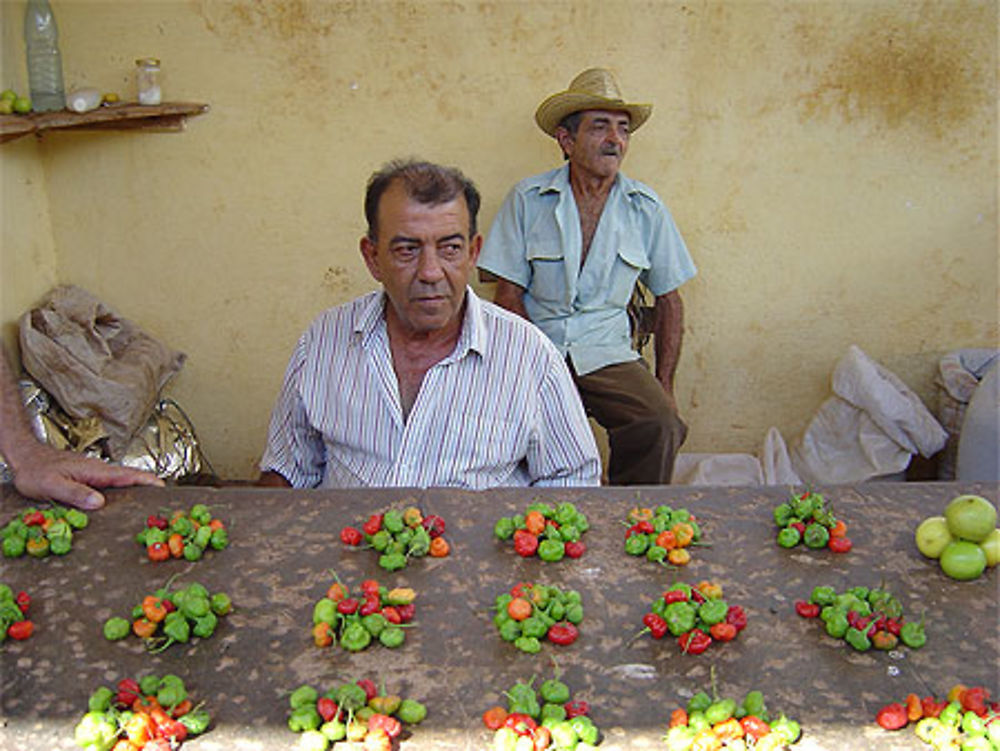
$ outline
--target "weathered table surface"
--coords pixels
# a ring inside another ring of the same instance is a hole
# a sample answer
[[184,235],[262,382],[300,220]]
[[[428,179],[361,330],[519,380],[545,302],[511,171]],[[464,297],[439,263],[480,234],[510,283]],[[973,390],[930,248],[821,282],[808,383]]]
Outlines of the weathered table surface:
[[[209,733],[184,745],[192,749],[291,749],[298,737],[286,729],[287,692],[306,682],[324,690],[342,681],[370,677],[396,693],[420,700],[430,709],[426,721],[399,744],[402,749],[483,749],[490,744],[479,715],[517,680],[550,676],[555,659],[575,697],[589,700],[606,750],[660,748],[671,710],[708,685],[714,665],[720,694],[739,699],[750,689],[762,689],[770,708],[784,711],[804,725],[800,749],[921,749],[911,730],[890,735],[872,722],[877,708],[910,692],[943,694],[956,682],[999,689],[998,572],[967,582],[952,581],[918,553],[912,537],[919,520],[939,512],[959,492],[977,492],[997,502],[996,486],[925,483],[882,483],[820,489],[849,526],[855,549],[847,555],[777,548],[770,510],[788,497],[789,489],[664,487],[540,491],[499,490],[476,494],[450,490],[297,491],[248,488],[176,488],[111,491],[108,509],[96,512],[66,557],[3,559],[2,581],[30,593],[36,632],[28,641],[0,645],[0,749],[73,749],[72,730],[95,687],[151,672],[180,674],[195,697],[205,699],[215,721]],[[397,651],[376,646],[359,653],[314,647],[310,633],[312,607],[332,581],[331,570],[354,587],[367,577],[418,590],[416,627]],[[882,584],[898,596],[910,618],[925,612],[928,642],[924,649],[860,653],[824,634],[820,623],[795,616],[792,604],[820,583],[839,589]],[[172,574],[231,595],[235,607],[211,638],[173,646],[157,656],[147,655],[138,639],[105,642],[101,626],[109,616],[126,614]],[[675,640],[632,639],[652,599],[673,581],[718,580],[729,603],[745,606],[750,623],[735,641],[697,656],[681,654]],[[546,643],[538,656],[522,653],[498,639],[489,611],[495,597],[519,581],[537,581],[580,590],[585,610],[579,641],[564,649]],[[347,548],[337,537],[344,524],[360,524],[371,512],[411,502],[446,519],[453,554],[445,559],[419,559],[393,575],[379,569],[373,551]],[[522,559],[491,536],[495,519],[521,511],[531,500],[574,501],[591,521],[584,558],[553,563]],[[633,504],[685,506],[700,518],[709,546],[696,549],[691,564],[676,572],[624,554],[622,519]],[[150,513],[189,507],[203,501],[229,525],[231,546],[200,561],[151,564],[133,538]],[[24,502],[7,486],[0,507],[0,523],[25,507]]]

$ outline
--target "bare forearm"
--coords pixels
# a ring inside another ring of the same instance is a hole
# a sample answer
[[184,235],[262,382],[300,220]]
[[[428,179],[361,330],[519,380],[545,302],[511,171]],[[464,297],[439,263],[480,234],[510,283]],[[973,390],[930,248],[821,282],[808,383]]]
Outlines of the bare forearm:
[[656,376],[669,396],[673,398],[674,378],[680,354],[683,335],[683,304],[676,290],[656,298],[655,311],[654,343],[656,364]]
[[13,372],[9,365],[6,352],[2,352],[0,358],[0,426],[0,452],[13,470],[32,454],[36,454],[44,448],[38,441],[31,429]]
[[265,487],[291,487],[291,483],[282,475],[274,471],[267,471],[261,473],[255,485]]

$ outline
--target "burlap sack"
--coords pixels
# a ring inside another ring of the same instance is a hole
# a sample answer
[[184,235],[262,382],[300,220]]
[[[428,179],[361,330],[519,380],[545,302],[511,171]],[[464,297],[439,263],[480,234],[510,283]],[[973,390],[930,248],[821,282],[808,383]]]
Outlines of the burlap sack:
[[24,314],[19,322],[22,365],[56,400],[65,412],[75,419],[95,417],[101,421],[108,435],[108,453],[116,462],[123,456],[130,441],[151,414],[163,386],[183,366],[186,356],[169,348],[145,333],[134,323],[121,317],[83,289],[68,285],[55,288],[39,306]]

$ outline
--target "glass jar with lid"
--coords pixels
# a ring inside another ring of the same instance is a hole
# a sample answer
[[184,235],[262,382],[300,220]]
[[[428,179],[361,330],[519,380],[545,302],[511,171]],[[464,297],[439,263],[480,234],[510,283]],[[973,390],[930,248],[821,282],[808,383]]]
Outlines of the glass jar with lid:
[[162,100],[160,81],[160,61],[155,58],[141,58],[136,60],[136,79],[138,98],[139,103],[143,105],[159,105]]

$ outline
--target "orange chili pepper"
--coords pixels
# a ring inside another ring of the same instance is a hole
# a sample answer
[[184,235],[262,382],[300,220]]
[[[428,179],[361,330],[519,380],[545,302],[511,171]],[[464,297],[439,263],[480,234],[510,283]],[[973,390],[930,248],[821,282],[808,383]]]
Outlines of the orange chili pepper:
[[140,751],[140,747],[132,743],[127,738],[118,740],[112,748],[111,751]]
[[155,730],[155,726],[150,716],[143,712],[136,712],[132,716],[126,723],[124,729],[129,741],[140,748],[153,738]]
[[702,595],[708,599],[722,599],[722,588],[718,583],[703,580],[696,585],[696,588]]
[[26,543],[26,549],[29,555],[44,555],[46,551],[48,551],[50,545],[49,540],[45,537],[40,537],[38,538],[29,538]]
[[920,697],[913,693],[909,693],[906,698],[906,704],[907,718],[910,722],[914,722],[923,718],[923,709]]
[[521,598],[514,598],[509,602],[507,607],[508,613],[513,620],[522,621],[529,617],[532,611],[532,605],[527,599]]
[[722,742],[715,734],[712,729],[706,728],[696,734],[691,747],[691,751],[719,751],[722,747]]
[[429,555],[436,558],[445,557],[450,553],[450,546],[444,537],[439,536],[431,540],[429,551]]
[[656,537],[655,542],[656,545],[670,551],[677,547],[677,542],[675,534],[670,530],[664,530]]
[[632,525],[640,521],[651,521],[653,517],[653,511],[647,507],[641,507],[635,506],[627,513],[627,519]]
[[733,718],[729,719],[714,725],[712,729],[715,734],[721,741],[726,742],[735,740],[744,736],[744,731],[737,719]]
[[838,520],[835,524],[833,528],[831,528],[829,533],[831,538],[835,538],[846,537],[847,531],[847,524],[842,520]]
[[673,525],[672,530],[675,536],[677,542],[677,546],[681,548],[686,547],[692,543],[694,531],[693,527],[685,522],[679,522]]
[[949,691],[947,695],[948,702],[959,701],[962,694],[967,688],[964,684],[955,684]]
[[170,550],[166,543],[157,542],[147,546],[147,555],[150,560],[154,562],[161,562],[170,559]]
[[158,623],[166,618],[167,612],[166,608],[160,599],[153,595],[148,595],[143,600],[141,605],[143,613],[148,620],[154,623]]
[[171,711],[171,715],[175,718],[178,718],[190,712],[193,707],[192,702],[187,698],[175,705]]
[[171,556],[175,558],[179,558],[183,556],[184,548],[184,544],[183,537],[178,533],[174,533],[169,536],[167,543]]
[[143,617],[134,621],[132,625],[132,630],[135,635],[141,638],[149,638],[153,636],[157,629],[157,624]]
[[528,512],[525,516],[525,528],[533,534],[538,535],[543,532],[546,524],[545,519],[541,512],[533,510]]
[[220,529],[225,528],[225,524],[221,520],[217,518],[213,518],[210,522],[209,527],[214,531]]
[[691,555],[686,549],[680,548],[676,548],[669,551],[667,558],[668,562],[674,565],[681,566],[685,565],[690,562]]
[[482,718],[485,726],[492,730],[497,730],[502,726],[508,715],[507,711],[501,706],[497,705],[490,708],[483,713]]
[[135,699],[132,705],[132,711],[137,713],[142,712],[148,714],[152,714],[153,710],[162,709],[155,696],[153,695],[149,695],[147,696],[140,696]]
[[341,582],[335,582],[327,589],[326,597],[336,603],[338,603],[347,597],[348,592],[346,587]]
[[678,726],[687,726],[689,719],[688,714],[684,708],[676,708],[671,714],[669,725],[669,729]]
[[330,624],[322,622],[315,624],[312,630],[312,634],[315,646],[320,647],[329,647],[333,642],[333,636]]

